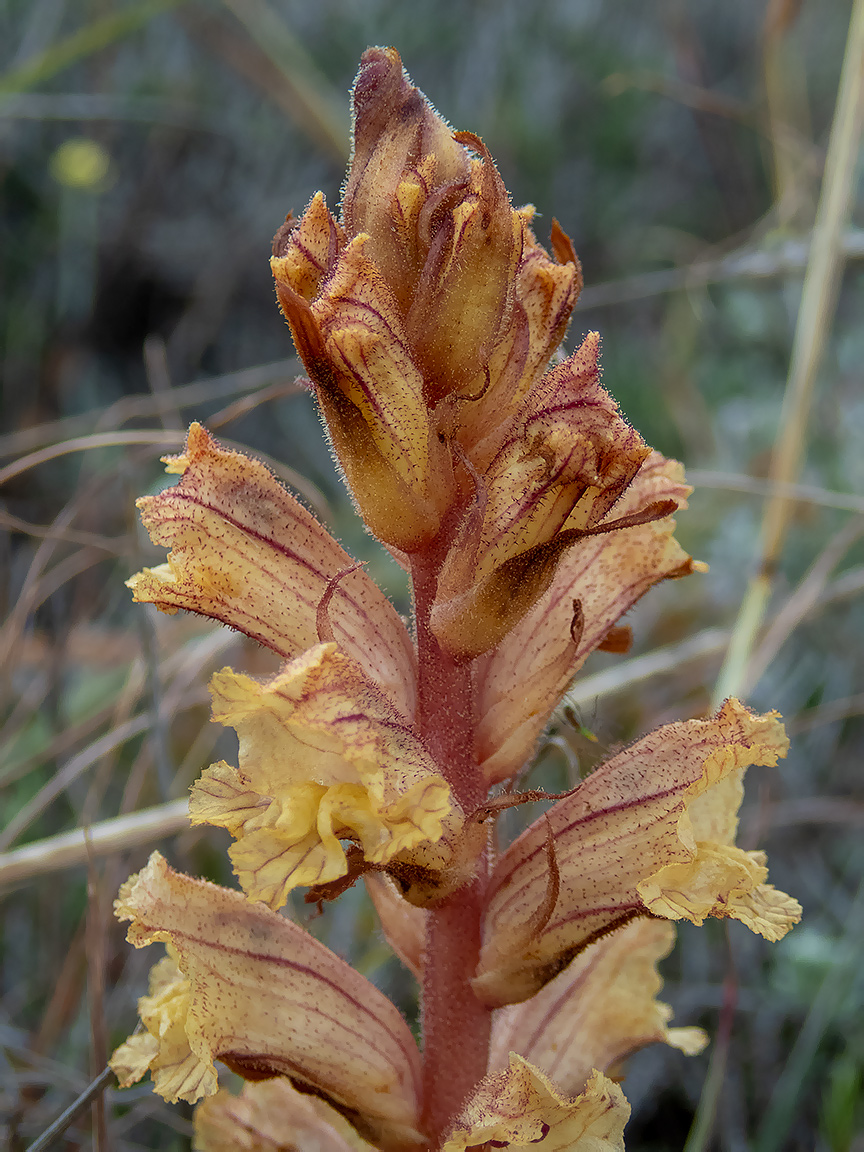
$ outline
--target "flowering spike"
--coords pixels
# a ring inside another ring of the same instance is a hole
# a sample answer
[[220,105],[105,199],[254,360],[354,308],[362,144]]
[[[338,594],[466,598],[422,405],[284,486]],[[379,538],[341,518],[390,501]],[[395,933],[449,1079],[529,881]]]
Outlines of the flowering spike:
[[[154,542],[171,548],[167,563],[132,577],[135,597],[169,612],[187,608],[246,632],[285,659],[277,674],[263,682],[225,668],[212,679],[213,717],[239,735],[239,763],[214,763],[192,787],[191,819],[228,829],[240,893],[175,874],[158,855],[122,888],[117,908],[137,946],[159,940],[169,947],[138,1007],[145,1029],[117,1049],[112,1064],[124,1084],[149,1072],[167,1099],[208,1097],[195,1116],[196,1146],[204,1152],[273,1152],[291,1146],[330,1152],[465,1152],[477,1147],[550,1152],[620,1152],[628,1107],[611,1076],[625,1055],[655,1040],[695,1053],[705,1039],[697,1029],[670,1029],[655,965],[672,944],[674,919],[730,916],[777,940],[800,916],[798,903],[766,884],[765,857],[734,845],[744,768],[783,756],[787,742],[775,714],[757,717],[732,700],[713,719],[667,725],[604,763],[499,854],[493,823],[506,806],[546,798],[542,791],[489,793],[523,767],[566,688],[592,650],[625,651],[630,632],[617,621],[652,584],[700,569],[674,542],[672,519],[689,494],[679,466],[651,451],[600,385],[599,336],[591,332],[571,356],[557,355],[583,281],[574,246],[554,219],[547,251],[533,233],[534,207],[513,208],[489,150],[473,133],[453,131],[412,84],[393,48],[365,52],[353,91],[353,154],[338,221],[319,192],[298,221],[290,216],[274,238],[272,268],[278,297],[358,512],[411,578],[414,620],[411,632],[370,578],[261,465],[221,448],[194,424],[184,454],[167,460],[178,486],[140,503]],[[308,904],[334,900],[362,877],[393,949],[422,983],[423,1057],[395,1007],[354,971],[276,911],[301,884]],[[217,1059],[248,1080],[239,1097],[217,1092]]]

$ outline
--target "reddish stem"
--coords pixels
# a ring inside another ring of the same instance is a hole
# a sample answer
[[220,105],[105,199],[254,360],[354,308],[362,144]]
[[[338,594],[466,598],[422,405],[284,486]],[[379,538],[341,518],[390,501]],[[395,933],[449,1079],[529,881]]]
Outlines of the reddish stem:
[[[439,1144],[467,1095],[486,1072],[492,1014],[474,996],[470,983],[478,963],[487,868],[485,854],[479,861],[476,878],[428,915],[424,967],[423,1004],[424,1123],[435,1144]],[[419,671],[417,721],[419,735],[466,812],[476,809],[486,798],[487,791],[474,758],[475,724],[472,665],[448,655],[438,644],[428,624],[437,582],[437,557],[430,556],[415,562],[413,573]]]

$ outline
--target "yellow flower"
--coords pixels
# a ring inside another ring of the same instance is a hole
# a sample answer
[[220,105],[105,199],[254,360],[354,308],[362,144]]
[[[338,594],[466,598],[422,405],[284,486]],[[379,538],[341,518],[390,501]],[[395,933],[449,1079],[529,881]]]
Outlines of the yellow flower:
[[523,833],[500,858],[493,873],[485,916],[483,947],[474,989],[492,1007],[522,1001],[535,993],[592,941],[646,913],[701,924],[707,915],[739,919],[771,941],[779,939],[801,918],[800,904],[767,884],[763,853],[747,853],[733,846],[744,771],[750,764],[775,765],[789,745],[776,713],[756,717],[735,700],[729,700],[714,718],[665,725],[606,762]]
[[[112,1063],[125,1085],[139,1079],[150,1066],[157,1070],[156,1088],[168,1098],[194,1100],[216,1092],[216,1059],[252,1081],[283,1075],[305,1091],[320,1095],[350,1115],[356,1126],[382,1149],[422,1146],[424,1140],[418,1131],[419,1053],[410,1031],[395,1007],[363,977],[295,924],[238,893],[174,872],[156,852],[144,870],[123,884],[115,908],[119,919],[132,921],[127,938],[138,948],[160,940],[170,945],[177,959],[167,997],[164,960],[141,1012],[148,1033],[137,1064],[128,1057],[129,1046],[142,1048],[135,1036],[117,1051]],[[169,1084],[158,1076],[166,1061],[174,1068]]]
[[364,863],[404,874],[408,869],[441,871],[450,861],[463,818],[437,768],[408,725],[334,643],[317,645],[286,666],[265,685],[225,668],[211,682],[214,719],[235,728],[240,740],[239,770],[221,762],[208,769],[193,787],[190,808],[192,822],[225,826],[238,840],[229,855],[248,898],[279,908],[294,887],[328,884],[349,873],[344,841],[359,845]]
[[129,583],[137,602],[150,602],[166,613],[187,609],[236,628],[289,660],[319,641],[319,605],[328,592],[327,619],[333,638],[388,695],[406,718],[414,712],[415,656],[409,632],[385,595],[317,521],[258,461],[221,447],[200,424],[191,425],[184,454],[166,458],[167,472],[181,475],[179,484],[137,502],[153,543],[171,549],[166,563],[133,576]]
[[630,1109],[619,1086],[597,1072],[592,1074],[583,1091],[575,1100],[562,1096],[543,1073],[513,1052],[506,1070],[490,1074],[466,1103],[442,1148],[442,1152],[464,1152],[488,1141],[491,1147],[518,1151],[537,1144],[546,1152],[624,1152],[623,1129],[629,1117]]

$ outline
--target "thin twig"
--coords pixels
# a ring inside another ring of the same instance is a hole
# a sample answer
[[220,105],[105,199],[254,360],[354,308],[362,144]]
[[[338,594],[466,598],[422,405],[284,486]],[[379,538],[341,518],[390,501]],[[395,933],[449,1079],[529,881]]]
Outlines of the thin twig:
[[790,735],[802,733],[819,727],[864,714],[864,692],[850,696],[830,701],[801,714],[787,726]]
[[52,539],[61,542],[81,545],[100,549],[112,555],[120,556],[128,554],[133,548],[127,535],[111,538],[92,533],[58,528],[53,525],[38,525],[22,519],[0,508],[0,527],[41,539]]
[[563,698],[560,707],[572,706],[579,707],[596,699],[632,686],[656,675],[677,670],[684,664],[721,653],[730,636],[727,630],[711,628],[703,631],[679,643],[662,647],[577,681]]
[[89,767],[115,748],[138,735],[149,730],[153,721],[152,715],[148,712],[138,715],[100,737],[68,761],[52,777],[32,798],[19,809],[0,833],[0,851],[7,849],[21,834],[49,805],[57,797]]
[[[19,809],[0,834],[0,851],[6,850],[70,784],[102,757],[123,743],[152,728],[154,719],[150,712],[136,716],[99,738],[68,762],[25,804]],[[202,688],[188,692],[183,704],[188,708],[204,703],[208,699],[207,694]]]
[[[162,447],[177,447],[185,443],[186,436],[184,432],[160,430],[155,429],[100,432],[73,438],[44,448],[19,458],[0,470],[0,485],[32,468],[62,456],[104,447],[118,447],[135,444]],[[330,510],[325,497],[318,487],[291,467],[274,460],[265,453],[256,452],[255,456],[267,465],[276,476],[282,479],[302,495],[322,520],[330,520]],[[223,445],[248,453],[249,449],[230,440],[222,440]]]
[[[853,827],[864,827],[864,804],[848,798],[834,798],[811,796],[802,799],[781,801],[746,812],[742,817],[740,829],[740,839],[757,842],[754,833],[758,831],[758,843],[762,843],[769,831],[804,825],[847,825]],[[794,724],[789,728],[794,731]]]
[[860,969],[859,957],[864,929],[864,883],[861,883],[845,917],[844,937],[848,942],[848,948],[838,951],[838,957],[826,973],[811,1003],[782,1072],[776,1083],[755,1142],[755,1152],[778,1152],[783,1146],[796,1117],[803,1086],[813,1067],[815,1057],[826,1031],[837,1017]]
[[41,1136],[28,1147],[26,1152],[46,1152],[63,1134],[87,1108],[115,1079],[113,1071],[107,1065],[99,1076],[94,1079],[81,1095],[43,1132]]
[[724,1081],[738,1001],[738,981],[728,928],[726,934],[727,956],[727,971],[723,986],[723,997],[717,1034],[703,1088],[694,1120],[684,1148],[684,1152],[699,1152],[709,1144],[711,1138]]
[[144,340],[143,355],[148,385],[152,394],[166,399],[166,405],[159,413],[164,430],[182,432],[183,427],[179,409],[172,386],[165,342],[159,334],[151,334]]
[[115,447],[139,444],[171,447],[183,444],[186,435],[182,432],[159,430],[127,430],[123,431],[100,432],[73,438],[46,447],[15,460],[5,468],[0,469],[0,484],[4,484],[9,480],[32,468],[64,455],[85,452],[102,447]]
[[[264,364],[174,387],[170,395],[141,394],[123,397],[107,407],[37,425],[0,437],[0,456],[15,456],[92,431],[105,431],[121,425],[131,419],[158,416],[168,408],[185,408],[227,398],[238,393],[252,392],[295,376],[299,368],[297,358]],[[303,384],[296,383],[289,394],[298,394],[304,390]]]
[[[690,290],[712,284],[744,279],[767,279],[801,271],[806,268],[811,250],[811,238],[809,234],[799,238],[787,239],[771,248],[746,246],[716,259],[700,260],[686,266],[654,270],[586,287],[580,295],[577,307],[579,311],[600,307],[606,307],[682,290]],[[847,259],[864,258],[864,229],[848,229],[842,239],[842,254]]]
[[[772,458],[770,479],[784,483],[794,483],[800,468],[815,379],[835,307],[843,258],[842,234],[849,214],[864,108],[864,68],[860,67],[864,46],[864,0],[855,0],[848,36],[822,186],[793,345],[788,380],[781,414],[780,429]],[[744,597],[714,695],[715,704],[740,691],[747,678],[747,665],[765,614],[792,507],[789,498],[779,494],[770,498],[763,520],[760,563]]]
[[[87,966],[87,985],[90,1016],[91,1052],[91,1073],[106,1066],[108,1057],[108,1042],[104,1003],[105,987],[106,933],[102,885],[88,841],[88,900],[85,935]],[[103,1093],[98,1093],[91,1104],[94,1152],[108,1152],[109,1145],[108,1141],[107,1120]]]
[[[88,831],[91,850],[95,858],[146,845],[189,829],[188,799],[184,798],[164,804],[93,824]],[[21,848],[0,854],[0,886],[17,884],[40,875],[63,870],[85,863],[87,859],[87,846],[84,829],[78,829],[29,844]]]
[[783,645],[795,629],[821,599],[830,575],[851,547],[864,533],[864,517],[857,517],[845,524],[822,551],[794,592],[775,615],[768,629],[750,658],[741,686],[744,693],[752,690],[772,662]]
[[278,71],[282,84],[272,93],[301,127],[342,163],[347,157],[349,149],[349,128],[344,109],[344,101],[295,35],[285,18],[263,0],[222,0],[244,28],[250,39]]
[[181,0],[144,0],[136,4],[100,17],[1,75],[0,80],[0,94],[18,93],[35,87],[82,59],[111,45],[141,28],[156,16],[177,5]]
[[847,511],[864,513],[864,496],[828,490],[812,485],[779,482],[741,474],[710,471],[687,468],[687,478],[697,489],[706,488],[747,493],[765,497],[780,495],[791,500]]

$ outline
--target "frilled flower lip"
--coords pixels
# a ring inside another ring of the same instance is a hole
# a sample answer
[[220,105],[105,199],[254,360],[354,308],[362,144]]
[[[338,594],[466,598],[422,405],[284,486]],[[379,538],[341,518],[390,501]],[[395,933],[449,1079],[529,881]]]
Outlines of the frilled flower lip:
[[619,1087],[599,1072],[593,1072],[581,1094],[573,1100],[561,1095],[545,1074],[515,1053],[510,1053],[507,1069],[490,1074],[479,1084],[456,1119],[442,1147],[442,1152],[468,1152],[479,1145],[516,1151],[538,1144],[545,1152],[624,1152],[623,1129],[631,1111]]
[[773,941],[782,937],[801,916],[799,903],[767,884],[763,854],[742,852],[730,842],[735,833],[744,770],[751,764],[774,765],[789,745],[776,713],[756,717],[736,700],[729,700],[714,718],[663,726],[605,763],[521,835],[502,856],[492,874],[483,930],[484,940],[474,990],[483,1001],[495,1007],[529,998],[593,940],[641,915],[652,914],[701,923],[706,916],[734,917]]
[[350,871],[344,841],[351,841],[359,848],[366,866],[438,871],[449,864],[464,818],[443,777],[414,733],[382,693],[363,674],[358,664],[340,652],[334,643],[318,644],[290,662],[265,685],[226,669],[212,678],[213,719],[236,729],[241,743],[238,770],[222,762],[209,768],[192,788],[190,811],[193,822],[226,827],[237,840],[229,853],[246,895],[278,909],[296,886],[327,885]]

